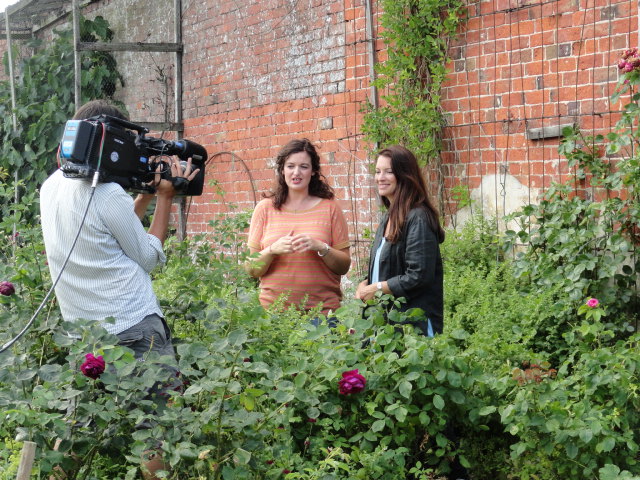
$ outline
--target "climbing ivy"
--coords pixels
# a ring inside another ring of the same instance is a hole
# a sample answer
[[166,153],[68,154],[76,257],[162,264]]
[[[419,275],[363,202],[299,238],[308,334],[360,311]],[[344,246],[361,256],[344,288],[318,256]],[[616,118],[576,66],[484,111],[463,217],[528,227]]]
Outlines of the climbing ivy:
[[382,0],[381,29],[380,35],[386,46],[387,59],[375,66],[378,76],[374,83],[382,92],[382,106],[376,109],[369,103],[362,128],[369,142],[385,145],[392,144],[403,144],[417,155],[421,163],[425,164],[438,157],[440,149],[440,132],[445,120],[440,108],[440,92],[447,73],[448,52],[451,41],[464,18],[464,3],[460,0]]
[[[64,124],[74,114],[74,55],[72,30],[54,31],[55,39],[46,41],[35,39],[29,42],[27,46],[34,54],[19,61],[15,70],[20,73],[15,80],[16,104],[15,114],[18,128],[13,128],[10,84],[7,80],[0,82],[0,180],[0,231],[10,230],[12,225],[33,221],[38,210],[37,191],[39,186],[56,165],[55,155]],[[82,54],[81,77],[82,102],[97,98],[108,98],[112,96],[118,83],[122,84],[121,76],[115,68],[116,62],[108,52],[86,52]],[[85,42],[100,41],[105,42],[111,40],[113,34],[107,22],[100,16],[93,20],[81,19],[80,26],[81,39]],[[7,73],[8,61],[6,53],[3,61]],[[20,201],[14,205],[16,188]]]

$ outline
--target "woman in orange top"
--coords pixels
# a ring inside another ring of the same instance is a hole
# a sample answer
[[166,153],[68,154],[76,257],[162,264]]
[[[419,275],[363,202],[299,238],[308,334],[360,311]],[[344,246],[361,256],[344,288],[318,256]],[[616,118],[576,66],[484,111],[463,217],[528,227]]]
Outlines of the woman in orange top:
[[334,199],[334,194],[320,171],[320,158],[313,144],[308,139],[295,139],[284,146],[277,156],[277,175],[275,188],[255,207],[249,230],[248,245],[253,258],[246,266],[249,275],[260,279],[260,301],[265,308],[284,295],[286,303],[306,311],[321,304],[321,310],[325,315],[339,307],[341,298],[340,277],[348,272],[351,263],[347,224],[342,212]]

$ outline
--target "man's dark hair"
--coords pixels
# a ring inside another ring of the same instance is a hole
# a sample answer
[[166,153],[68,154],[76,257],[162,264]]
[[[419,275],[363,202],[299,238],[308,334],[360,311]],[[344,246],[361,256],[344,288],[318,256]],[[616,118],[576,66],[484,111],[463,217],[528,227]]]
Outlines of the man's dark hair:
[[109,101],[104,99],[98,99],[87,102],[78,109],[73,118],[75,120],[81,120],[104,114],[107,115],[124,120],[129,120],[126,114],[124,113],[116,106]]

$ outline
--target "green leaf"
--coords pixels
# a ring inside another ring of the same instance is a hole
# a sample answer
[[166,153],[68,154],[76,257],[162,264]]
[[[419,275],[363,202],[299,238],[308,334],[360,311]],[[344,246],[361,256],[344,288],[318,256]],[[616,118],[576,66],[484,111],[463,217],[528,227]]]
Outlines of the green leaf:
[[394,414],[398,422],[404,422],[406,418],[408,411],[406,408],[402,406],[395,410]]
[[460,390],[452,390],[448,392],[449,396],[450,399],[455,403],[459,405],[461,405],[465,403],[466,399],[465,394]]
[[479,411],[479,415],[482,416],[484,416],[489,415],[493,413],[497,410],[497,407],[493,406],[484,406],[486,407],[482,407]]
[[408,399],[411,397],[412,385],[410,382],[406,381],[402,381],[399,386],[399,393],[404,397]]
[[436,408],[440,410],[444,409],[445,403],[443,399],[440,395],[436,394],[433,398],[433,403]]
[[571,459],[575,459],[577,455],[579,450],[577,445],[573,442],[569,442],[565,444],[565,450],[568,458]]
[[372,424],[371,429],[371,431],[375,432],[379,432],[383,430],[385,427],[385,420],[383,419],[379,419],[381,420],[377,420]]
[[236,448],[235,453],[234,451],[233,459],[235,464],[246,465],[248,464],[251,458],[251,452],[245,450],[241,448]]
[[191,396],[201,392],[203,390],[202,386],[198,384],[193,384],[195,385],[191,385],[185,390],[184,395],[187,396]]
[[606,437],[605,439],[600,442],[596,445],[596,451],[600,453],[601,452],[608,452],[612,451],[615,446],[615,439],[611,437]]
[[21,371],[15,376],[16,381],[26,381],[31,379],[36,376],[37,372],[35,369],[26,369]]
[[590,442],[593,437],[593,433],[590,428],[585,428],[580,430],[579,434],[579,438],[586,444]]

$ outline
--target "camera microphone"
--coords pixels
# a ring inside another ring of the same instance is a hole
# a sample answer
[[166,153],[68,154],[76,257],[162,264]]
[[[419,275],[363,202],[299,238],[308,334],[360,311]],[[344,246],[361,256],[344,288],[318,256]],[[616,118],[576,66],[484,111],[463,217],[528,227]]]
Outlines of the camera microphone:
[[200,165],[206,161],[208,155],[206,149],[201,145],[185,139],[174,141],[166,141],[167,149],[167,153],[175,155],[184,160],[191,158],[193,159],[194,163]]

